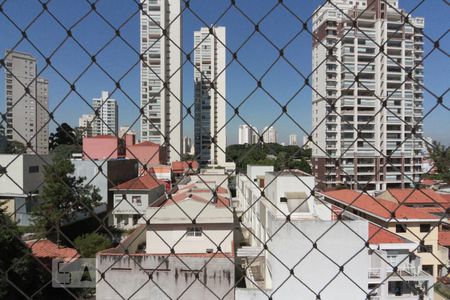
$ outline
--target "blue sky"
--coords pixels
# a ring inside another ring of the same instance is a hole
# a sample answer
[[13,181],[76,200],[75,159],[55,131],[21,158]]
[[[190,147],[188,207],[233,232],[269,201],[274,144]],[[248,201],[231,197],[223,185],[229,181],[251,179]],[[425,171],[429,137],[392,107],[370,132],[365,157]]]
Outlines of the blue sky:
[[[27,35],[36,48],[27,41],[21,41],[21,33],[4,15],[0,14],[0,50],[11,48],[29,53],[38,58],[38,71],[42,71],[41,75],[49,80],[49,95],[50,109],[55,111],[56,121],[77,125],[79,116],[91,110],[80,96],[70,92],[70,86],[58,73],[65,77],[67,81],[74,82],[90,63],[90,58],[73,39],[66,39],[67,34],[48,13],[44,12],[27,30]],[[102,68],[116,80],[122,77],[121,86],[129,98],[118,89],[111,96],[119,101],[120,125],[131,125],[139,115],[139,70],[138,57],[135,51],[139,51],[139,16],[135,0],[99,0],[96,10],[116,28],[128,20],[121,28],[121,35],[132,48],[116,38],[99,53],[96,59]],[[230,1],[220,0],[192,0],[189,5],[195,14],[188,10],[183,13],[183,48],[187,53],[193,49],[193,32],[206,24],[215,24],[227,27],[227,47],[234,52],[238,48],[238,59],[256,78],[260,78],[278,57],[278,52],[261,34],[255,33],[241,49],[242,44],[254,31],[254,25],[233,6],[217,23],[218,18],[229,5]],[[227,99],[234,107],[249,97],[240,108],[241,117],[260,129],[274,121],[281,113],[281,109],[268,94],[260,89],[248,97],[256,86],[256,81],[234,60],[227,69]],[[279,60],[262,80],[263,88],[283,105],[292,98],[288,108],[289,115],[307,131],[311,130],[311,89],[307,87],[297,93],[304,81],[285,61]],[[115,34],[113,29],[95,13],[90,13],[71,30],[75,39],[91,54],[100,50]],[[278,6],[260,24],[260,29],[272,43],[281,48],[301,30],[301,23],[282,7]],[[425,33],[433,40],[445,34],[449,27],[449,7],[441,0],[426,0],[412,15],[425,17]],[[435,94],[442,95],[449,88],[448,77],[450,70],[449,57],[438,51],[433,51],[425,61],[425,86]],[[89,104],[92,98],[99,97],[102,90],[113,91],[115,87],[114,82],[98,67],[94,65],[86,71],[76,83],[77,90]],[[49,10],[65,27],[70,27],[90,11],[88,0],[52,0],[48,5]],[[285,49],[285,57],[299,70],[306,75],[311,72],[311,36],[304,31]],[[38,0],[8,0],[3,6],[4,13],[23,29],[43,10]],[[450,145],[450,113],[440,105],[425,120],[425,134]],[[270,0],[236,0],[237,7],[256,23],[274,7],[278,1]],[[305,21],[324,0],[303,1],[285,0],[284,4]],[[283,116],[274,125],[278,130],[280,142],[287,142],[289,134],[296,133],[300,139],[304,132],[287,116]],[[183,68],[183,101],[189,107],[193,102],[193,66],[189,63]],[[234,116],[227,127],[228,144],[237,143],[237,127],[244,122]],[[436,99],[426,91],[424,104],[426,113],[436,105]],[[409,12],[421,1],[411,0],[400,0],[400,6]],[[188,117],[184,124],[185,135],[193,136],[193,119]],[[58,72],[46,66],[44,56],[48,56],[62,43],[61,47],[52,57],[52,65]],[[450,48],[450,35],[440,40],[440,47],[447,53]],[[431,42],[425,41],[425,54],[432,49]],[[232,108],[228,105],[227,120],[233,116]],[[450,107],[449,96],[444,94],[444,103]],[[3,82],[0,86],[0,95],[5,95]],[[4,101],[0,101],[0,110],[4,112]],[[134,128],[139,132],[139,121]],[[54,131],[55,123],[49,128]],[[5,74],[2,69],[1,81]],[[232,58],[228,52],[228,62]],[[63,104],[57,105],[64,99]]]

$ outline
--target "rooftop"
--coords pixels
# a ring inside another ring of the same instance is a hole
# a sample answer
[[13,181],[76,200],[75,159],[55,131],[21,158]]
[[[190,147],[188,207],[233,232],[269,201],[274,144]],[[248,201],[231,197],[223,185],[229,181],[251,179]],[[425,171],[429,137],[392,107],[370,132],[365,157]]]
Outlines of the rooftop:
[[31,249],[34,256],[38,258],[49,258],[51,259],[56,258],[60,258],[64,260],[64,262],[68,262],[74,259],[80,257],[76,249],[64,247],[60,247],[56,244],[49,240],[45,239],[40,239],[42,240],[27,241],[26,244]]
[[440,231],[438,235],[438,243],[442,246],[450,247],[450,231]]
[[[415,204],[424,203],[431,204],[435,203],[436,204],[440,204],[446,206],[450,204],[450,201],[444,197],[440,194],[432,190],[428,189],[421,189],[406,188],[402,189],[388,189],[387,192],[392,195],[393,198],[399,203]],[[384,193],[379,197],[383,197]],[[385,200],[391,200],[390,198]]]
[[159,180],[155,177],[149,174],[145,174],[147,175],[140,176],[123,183],[111,188],[111,190],[150,190],[159,187],[160,185],[164,185],[165,183]]
[[381,227],[373,223],[369,222],[368,225],[368,242],[371,244],[379,245],[380,244],[384,244],[405,243],[410,243],[410,241],[400,236]]
[[171,166],[174,173],[182,173],[186,171],[186,170],[190,170],[195,171],[199,169],[199,165],[197,161],[174,161]]
[[338,190],[334,191],[322,192],[325,197],[347,206],[361,211],[380,219],[384,221],[394,221],[398,220],[407,221],[420,220],[439,221],[438,217],[431,214],[412,207],[408,207],[404,205],[400,205],[391,201],[373,197],[365,193],[352,190]]

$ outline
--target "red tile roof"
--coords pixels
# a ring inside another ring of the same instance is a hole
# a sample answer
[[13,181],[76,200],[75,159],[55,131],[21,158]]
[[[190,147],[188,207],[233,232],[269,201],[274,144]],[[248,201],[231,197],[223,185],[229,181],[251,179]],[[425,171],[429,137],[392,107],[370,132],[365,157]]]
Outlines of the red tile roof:
[[368,225],[369,225],[368,236],[368,242],[371,244],[375,244],[377,245],[381,244],[400,243],[405,243],[409,242],[407,239],[403,238],[398,235],[387,230],[373,223],[369,222]]
[[[190,199],[203,203],[208,204],[215,205],[211,202],[211,198],[207,199],[199,195],[194,193],[193,195],[192,193],[185,191],[183,191],[173,194],[171,199],[166,200],[163,205],[165,206],[170,205],[174,205],[172,204],[177,203]],[[229,207],[230,205],[230,201],[228,198],[218,195],[217,200],[215,206],[220,208],[223,207]]]
[[423,179],[419,182],[423,185],[431,186],[442,182],[441,180],[429,179],[425,179],[427,178]]
[[199,165],[197,161],[176,161],[172,162],[172,171],[175,173],[183,173],[189,171],[196,171],[199,167]]
[[446,205],[450,204],[448,200],[444,198],[441,194],[429,189],[419,189],[405,188],[403,189],[388,189],[387,191],[400,203],[417,204],[421,203],[430,204],[441,204]]
[[112,188],[114,190],[150,190],[159,187],[160,185],[164,185],[165,183],[159,180],[155,177],[149,174],[145,174],[147,175],[140,176],[118,185]]
[[445,199],[450,203],[450,194],[439,193],[440,196]]
[[438,240],[439,244],[443,246],[450,247],[450,231],[440,231],[438,234]]
[[[338,190],[334,191],[323,192],[323,195],[336,201],[375,216],[386,220],[391,219],[393,211],[395,214],[395,219],[417,219],[438,220],[439,218],[426,212],[421,211],[417,209],[398,204],[387,200],[379,199],[372,197],[367,194],[351,190]],[[396,221],[393,217],[391,221]]]
[[49,240],[43,239],[44,240],[32,241],[27,241],[26,244],[32,251],[32,253],[35,257],[43,259],[47,259],[60,258],[67,262],[79,257],[76,249],[64,247],[62,248],[58,247],[58,245]]

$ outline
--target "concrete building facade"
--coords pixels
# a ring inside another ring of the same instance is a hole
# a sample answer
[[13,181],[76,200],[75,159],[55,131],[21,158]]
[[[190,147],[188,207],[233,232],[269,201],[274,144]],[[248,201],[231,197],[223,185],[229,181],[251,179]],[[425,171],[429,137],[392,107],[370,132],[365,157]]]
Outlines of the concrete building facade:
[[238,137],[238,144],[242,145],[245,144],[251,144],[251,130],[249,125],[245,124],[239,126]]
[[[322,188],[330,188],[340,184],[361,188],[365,186],[369,190],[381,190],[391,187],[408,187],[420,179],[423,145],[421,138],[422,134],[423,98],[423,37],[424,19],[410,16],[399,7],[397,0],[382,1],[378,0],[353,1],[349,0],[336,0],[321,7],[315,11],[313,18],[313,32],[316,38],[313,42],[313,66],[312,85],[315,90],[312,94],[312,128],[316,128],[313,134],[312,154],[313,171]],[[356,30],[348,16],[358,16]],[[379,53],[381,45],[383,45],[382,53]]]
[[238,144],[255,144],[259,142],[259,133],[257,127],[245,124],[239,126],[238,139]]
[[[126,298],[149,299],[183,298],[188,299],[211,299],[216,298],[228,300],[234,299],[235,274],[233,232],[234,221],[232,209],[230,207],[229,191],[212,182],[207,183],[218,194],[214,195],[197,177],[189,177],[190,181],[179,187],[178,191],[172,195],[158,207],[148,207],[140,226],[125,240],[115,248],[105,250],[97,254],[97,269],[101,272],[105,270],[105,280],[97,280],[96,299],[115,299],[119,295]],[[125,275],[129,280],[123,281]]]
[[100,98],[94,98],[92,104],[93,108],[98,114],[94,117],[92,129],[92,136],[101,135],[118,135],[118,124],[119,120],[118,111],[118,105],[115,99],[110,98],[108,91],[102,91]]
[[262,131],[263,139],[264,143],[277,143],[277,133],[276,129],[272,126],[268,127],[267,126],[263,128],[263,133]]
[[[296,170],[291,170],[280,173],[270,171],[274,168],[270,166],[248,166],[246,175],[239,174],[236,183],[237,198],[240,202],[236,209],[238,217],[242,218],[243,241],[234,241],[246,245],[237,249],[236,255],[239,263],[246,269],[246,288],[236,288],[236,299],[267,299],[274,291],[279,299],[298,299],[300,294],[302,299],[317,299],[317,292],[324,299],[362,299],[366,297],[366,292],[359,287],[368,287],[369,256],[367,251],[359,251],[364,245],[364,241],[359,237],[367,238],[368,232],[367,220],[347,220],[337,224],[332,220],[330,208],[310,194],[315,185],[314,177]],[[333,263],[342,264],[346,261],[345,272],[355,283],[348,281],[343,274],[338,274],[338,267]],[[315,241],[319,250],[331,258],[329,259],[317,251],[311,251]],[[286,215],[291,217],[286,225]],[[285,282],[290,273],[296,276],[292,276]],[[361,237],[353,234],[349,227]],[[318,237],[327,232],[323,238]],[[257,179],[263,177],[263,182]],[[326,284],[327,288],[322,290]]]
[[5,54],[5,75],[6,127],[6,137],[8,141],[17,141],[25,145],[29,144],[31,149],[27,148],[27,152],[33,153],[32,149],[39,154],[48,154],[48,123],[49,119],[48,112],[48,81],[38,76],[36,59],[29,54],[7,50]]
[[22,154],[18,156],[17,154],[0,154],[0,169],[6,168],[7,175],[0,173],[0,202],[5,202],[8,215],[21,226],[26,226],[31,225],[31,210],[38,200],[38,196],[43,186],[44,180],[44,170],[45,166],[51,163],[51,158],[47,155]]
[[203,27],[198,31],[194,31],[194,62],[195,106],[194,135],[195,155],[198,161],[202,164],[206,164],[223,165],[226,160],[226,100],[226,72],[225,68],[226,62],[226,32],[225,27],[213,27],[212,32],[207,28]]
[[148,207],[153,206],[159,206],[165,199],[165,185],[156,178],[158,177],[147,174],[130,180],[114,187],[110,189],[113,193],[114,205],[112,213],[113,224],[116,228],[129,229],[135,227],[145,214]]
[[141,107],[143,111],[141,118],[141,140],[161,144],[166,143],[168,151],[168,161],[180,160],[180,156],[183,152],[182,147],[182,60],[182,48],[181,29],[182,23],[181,0],[161,0],[145,1],[141,0],[143,8],[140,12],[140,30],[141,38],[140,42],[142,58],[140,70],[141,74]]
[[290,134],[289,137],[289,145],[293,146],[294,144],[295,146],[298,145],[297,139],[297,135],[295,134]]
[[189,137],[185,136],[183,139],[183,144],[184,144],[183,148],[184,150],[184,154],[193,154],[192,139]]
[[83,137],[91,137],[93,134],[93,121],[95,117],[95,115],[91,114],[83,114],[79,119],[79,123],[78,127]]

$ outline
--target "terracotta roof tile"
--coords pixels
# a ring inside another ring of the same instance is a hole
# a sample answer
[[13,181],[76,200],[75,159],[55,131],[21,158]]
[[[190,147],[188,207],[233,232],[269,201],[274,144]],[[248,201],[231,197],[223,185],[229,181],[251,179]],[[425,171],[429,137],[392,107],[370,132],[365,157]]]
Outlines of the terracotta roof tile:
[[369,222],[368,225],[368,242],[371,244],[379,245],[380,244],[401,243],[405,243],[409,242],[407,239],[403,238],[398,235],[383,228],[373,223]]
[[27,241],[26,244],[31,249],[34,256],[38,258],[60,258],[67,262],[79,257],[76,249],[64,247],[65,248],[59,248],[56,244],[49,240],[43,239],[45,240],[31,241]]
[[428,189],[418,189],[406,188],[404,189],[388,189],[388,192],[399,202],[411,204],[425,203],[438,204],[436,203],[445,204],[449,204],[449,201],[440,194],[432,190]]
[[111,189],[116,190],[150,190],[159,187],[160,185],[164,185],[165,183],[159,180],[155,177],[149,174],[141,176],[140,176],[123,183],[116,186]]
[[450,247],[450,231],[440,231],[438,234],[438,240],[439,244],[443,246]]
[[196,171],[199,167],[199,165],[197,161],[176,161],[172,162],[171,166],[174,173],[183,173],[189,171]]
[[338,190],[334,191],[322,192],[325,196],[343,204],[348,205],[353,208],[366,212],[383,219],[391,219],[393,211],[394,212],[396,219],[439,219],[439,218],[426,212],[421,211],[417,209],[398,204],[387,200],[372,197],[367,194],[351,190]]

